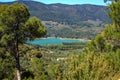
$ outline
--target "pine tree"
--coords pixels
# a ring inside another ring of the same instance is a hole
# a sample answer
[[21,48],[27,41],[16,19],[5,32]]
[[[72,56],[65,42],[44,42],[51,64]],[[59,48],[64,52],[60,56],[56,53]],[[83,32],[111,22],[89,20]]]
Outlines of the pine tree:
[[120,0],[116,2],[111,2],[113,3],[109,5],[110,11],[109,13],[108,13],[113,22],[112,24],[108,24],[103,32],[104,34],[105,39],[106,37],[106,42],[110,44],[113,48],[113,50],[118,50],[116,49],[120,48],[120,14],[119,16],[120,10]]
[[39,19],[38,19],[34,17],[30,18],[29,19],[30,15],[28,8],[25,5],[21,4],[14,3],[16,4],[8,5],[0,5],[0,48],[4,48],[5,52],[7,51],[8,52],[15,58],[16,71],[17,75],[17,79],[20,80],[21,80],[20,63],[20,59],[19,46],[20,44],[24,44],[25,41],[29,39],[33,39],[37,37],[41,37],[45,35],[46,34],[46,30]]

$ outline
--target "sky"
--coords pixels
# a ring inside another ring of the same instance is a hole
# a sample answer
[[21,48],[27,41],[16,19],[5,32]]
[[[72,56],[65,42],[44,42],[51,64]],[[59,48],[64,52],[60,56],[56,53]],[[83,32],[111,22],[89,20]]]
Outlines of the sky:
[[[76,4],[90,4],[101,5],[105,5],[107,3],[104,3],[104,0],[32,0],[35,1],[41,2],[47,4],[60,3],[73,5]],[[0,2],[11,2],[16,0],[0,0]]]

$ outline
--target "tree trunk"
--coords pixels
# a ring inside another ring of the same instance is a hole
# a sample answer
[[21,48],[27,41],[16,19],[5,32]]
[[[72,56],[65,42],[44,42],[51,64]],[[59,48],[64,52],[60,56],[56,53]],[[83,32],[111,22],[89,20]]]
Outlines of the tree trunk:
[[17,76],[17,80],[21,80],[21,78],[20,67],[19,54],[20,53],[17,53],[16,58],[16,70]]
[[18,36],[16,34],[15,41],[15,54],[16,64],[16,68],[17,80],[21,80],[21,76],[20,63],[20,59],[18,58],[20,58],[19,54],[18,41],[18,37],[17,39]]
[[21,80],[21,77],[20,70],[17,69],[16,72],[17,70],[17,79],[20,80]]
[[15,44],[14,45],[15,52],[16,66],[16,70],[17,80],[21,80],[21,74],[20,65],[20,61],[19,50],[18,46],[19,46],[18,42],[19,44],[18,36],[19,38],[19,32],[18,34],[19,28],[19,22],[14,26],[15,28],[14,27],[15,31],[14,29],[15,36],[14,41]]

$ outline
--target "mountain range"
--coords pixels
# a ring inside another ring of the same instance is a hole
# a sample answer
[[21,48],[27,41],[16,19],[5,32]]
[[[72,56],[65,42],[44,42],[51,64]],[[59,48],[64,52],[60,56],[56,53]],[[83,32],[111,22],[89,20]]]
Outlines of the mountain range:
[[[69,24],[69,25],[78,24],[78,25],[81,24],[81,21],[100,21],[104,23],[106,23],[110,21],[109,17],[107,15],[107,11],[108,9],[104,6],[93,5],[89,4],[77,5],[71,5],[56,3],[58,4],[44,4],[39,2],[31,1],[24,1],[23,3],[28,6],[28,7],[30,10],[32,16],[35,16],[39,18],[43,21],[50,21],[62,23]],[[0,4],[11,4],[14,2],[7,2],[3,3],[1,2]]]
[[[23,4],[27,5],[30,11],[32,17],[33,16],[37,16],[35,17],[40,18],[47,29],[47,33],[46,37],[57,37],[74,38],[92,38],[96,36],[96,34],[97,34],[101,33],[104,28],[104,24],[105,24],[111,21],[110,20],[107,14],[108,9],[104,6],[92,5],[91,4],[75,5],[59,4],[44,4],[39,2],[31,1],[24,1]],[[1,4],[11,4],[16,2],[7,2],[5,3],[0,3]]]

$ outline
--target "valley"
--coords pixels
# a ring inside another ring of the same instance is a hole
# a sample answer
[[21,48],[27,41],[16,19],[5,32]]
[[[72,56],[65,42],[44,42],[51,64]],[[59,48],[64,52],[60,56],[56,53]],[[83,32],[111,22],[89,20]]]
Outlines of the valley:
[[81,4],[73,5],[57,3],[53,4],[45,4],[40,2],[28,0],[24,0],[20,3],[16,1],[12,2],[0,2],[0,65],[0,80],[120,80],[120,14],[119,16],[120,10],[120,0],[113,0],[111,4],[107,6],[94,5],[88,4]]
[[[106,23],[110,23],[111,21],[108,16],[107,13],[108,9],[103,6],[94,5],[86,4],[80,5],[76,5],[58,4],[46,4],[38,2],[32,1],[24,1],[23,3],[28,6],[28,7],[30,10],[31,16],[35,16],[41,20],[47,29],[47,33],[46,37],[54,37],[71,38],[85,38],[89,39],[94,38],[97,34],[101,33],[102,30],[103,32],[104,26]],[[11,4],[14,2],[9,2],[7,3],[0,3],[1,4]]]

